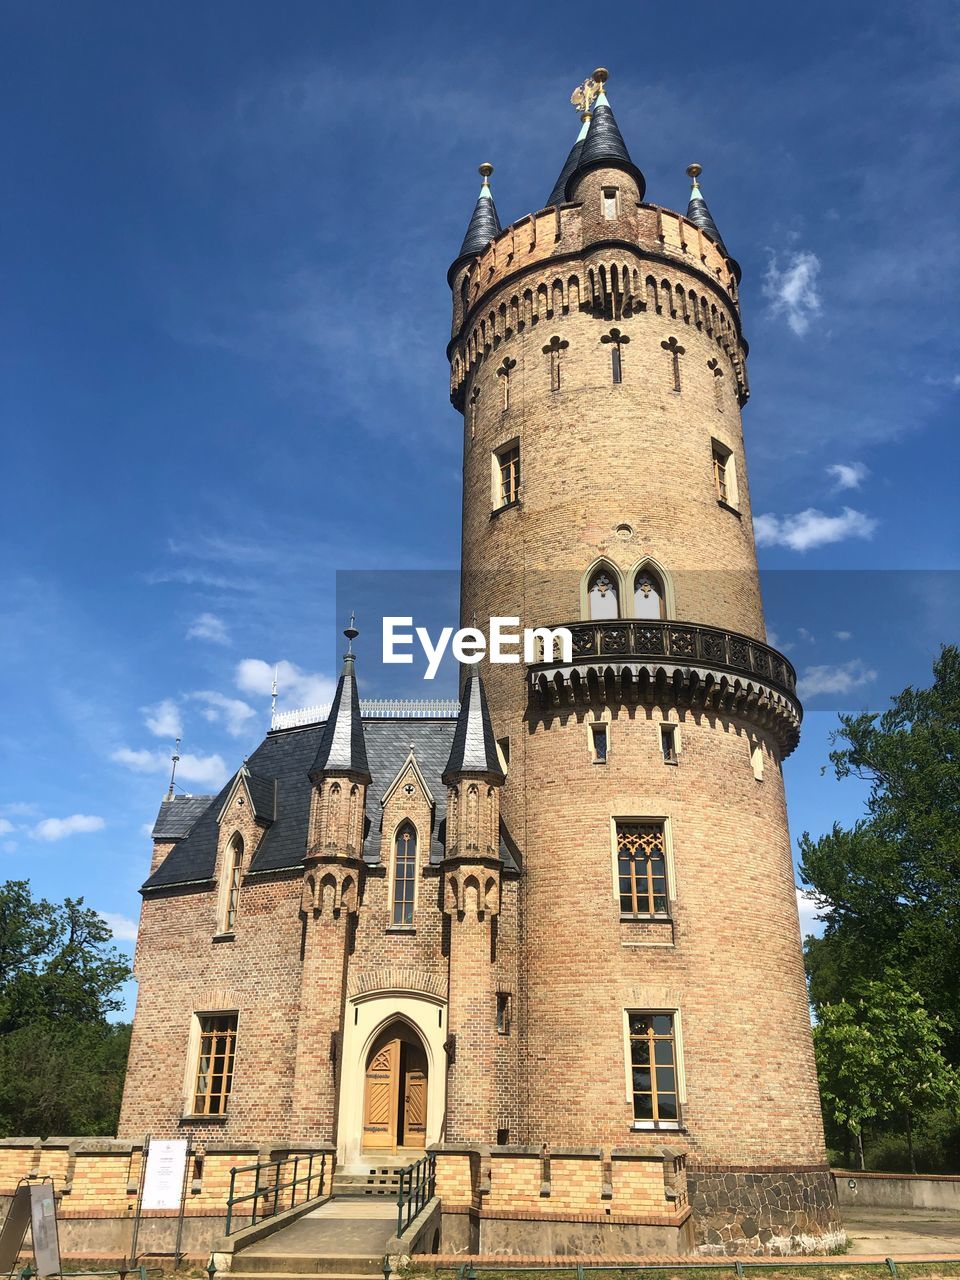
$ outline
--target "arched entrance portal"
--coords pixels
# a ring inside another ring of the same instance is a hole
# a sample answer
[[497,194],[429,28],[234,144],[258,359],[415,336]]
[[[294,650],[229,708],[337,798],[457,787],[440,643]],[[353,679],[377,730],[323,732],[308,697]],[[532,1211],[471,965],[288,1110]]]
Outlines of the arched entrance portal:
[[423,1043],[410,1025],[400,1018],[389,1024],[375,1039],[367,1056],[364,1097],[362,1147],[364,1152],[423,1150],[426,1144],[428,1088],[428,1059]]

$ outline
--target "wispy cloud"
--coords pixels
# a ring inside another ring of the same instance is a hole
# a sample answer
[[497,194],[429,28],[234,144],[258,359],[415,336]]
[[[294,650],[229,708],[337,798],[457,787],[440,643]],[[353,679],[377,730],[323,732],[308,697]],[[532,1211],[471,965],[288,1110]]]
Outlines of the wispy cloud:
[[799,552],[851,538],[871,539],[879,521],[859,511],[845,506],[839,515],[829,515],[814,508],[809,508],[796,514],[780,516],[766,512],[754,518],[754,529],[758,546],[784,546]]
[[142,708],[145,725],[154,736],[173,739],[183,737],[182,721],[178,707],[173,700],[168,698],[163,700],[154,706]]
[[839,630],[834,633],[834,637],[841,641],[848,641],[852,639],[852,632],[845,630]]
[[5,818],[0,818],[0,835],[10,834],[16,830],[15,825]]
[[805,669],[798,677],[797,690],[800,697],[805,699],[821,694],[846,695],[876,679],[877,671],[867,667],[861,659],[854,659],[844,664],[812,666]]
[[[219,789],[231,774],[219,753],[204,756],[185,753],[180,758],[177,768],[177,780]],[[163,774],[169,772],[171,765],[170,757],[162,750],[134,749],[123,745],[111,752],[110,759],[134,772],[144,774]]]
[[257,715],[256,710],[241,699],[232,698],[215,691],[199,691],[190,695],[191,698],[204,704],[202,714],[209,723],[223,724],[228,734],[234,737],[240,737],[249,730],[251,719]]
[[835,490],[857,490],[869,474],[868,468],[863,463],[855,463],[849,464],[837,463],[826,466],[826,472],[834,481]]
[[[336,680],[322,674],[306,672],[291,662],[283,660],[276,664],[279,706],[290,708],[320,704],[331,701],[336,688]],[[267,698],[271,694],[274,677],[274,666],[260,659],[249,658],[241,661],[236,668],[236,684],[240,691]]]
[[76,814],[63,818],[47,818],[40,821],[30,830],[30,834],[34,839],[50,842],[58,841],[75,834],[94,832],[102,829],[106,826],[104,818],[95,815]]
[[203,640],[217,645],[229,645],[230,639],[226,625],[221,618],[210,612],[203,612],[190,625],[186,633],[186,638]]
[[769,301],[771,314],[785,316],[789,326],[796,335],[803,336],[808,330],[812,317],[818,315],[822,309],[817,283],[821,262],[815,254],[806,250],[792,252],[781,267],[779,257],[772,253],[763,285],[763,292]]
[[118,941],[135,942],[137,937],[138,926],[135,921],[119,913],[100,911],[98,913],[110,929],[114,939]]

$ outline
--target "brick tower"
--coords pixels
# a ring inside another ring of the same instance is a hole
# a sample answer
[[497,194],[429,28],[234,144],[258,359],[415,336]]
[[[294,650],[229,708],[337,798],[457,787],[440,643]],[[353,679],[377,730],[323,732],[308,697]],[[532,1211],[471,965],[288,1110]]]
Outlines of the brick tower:
[[685,215],[645,201],[645,178],[630,157],[605,93],[603,68],[578,93],[584,124],[545,208],[501,228],[484,164],[482,192],[448,279],[452,290],[451,396],[464,418],[462,625],[494,615],[519,616],[522,626],[569,626],[573,660],[482,666],[491,723],[508,770],[498,794],[503,822],[523,853],[518,910],[513,1086],[499,1102],[499,1139],[532,1147],[646,1150],[665,1143],[684,1152],[699,1246],[705,1249],[822,1247],[835,1241],[839,1223],[826,1160],[812,1047],[781,765],[797,743],[801,713],[792,666],[766,643],[740,416],[749,394],[738,290],[740,269],[727,250],[690,168],[693,188]]

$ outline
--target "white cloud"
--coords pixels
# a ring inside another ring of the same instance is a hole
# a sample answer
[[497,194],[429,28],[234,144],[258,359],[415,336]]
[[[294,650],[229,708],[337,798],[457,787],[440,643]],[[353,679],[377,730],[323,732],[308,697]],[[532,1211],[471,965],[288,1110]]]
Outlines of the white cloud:
[[[218,754],[201,756],[184,753],[180,758],[177,768],[177,781],[220,788],[230,775],[223,758]],[[110,759],[136,772],[146,774],[163,774],[169,772],[171,765],[170,757],[162,750],[134,749],[124,746],[113,750]]]
[[797,886],[796,893],[800,922],[801,934],[805,937],[809,935],[819,936],[823,927],[821,918],[818,914],[812,893]]
[[93,815],[75,814],[64,818],[51,818],[43,819],[33,827],[30,833],[33,838],[49,842],[59,841],[74,834],[98,831],[105,827],[104,818]]
[[801,552],[852,537],[870,539],[878,525],[877,519],[845,506],[840,515],[829,515],[814,508],[810,508],[795,514],[783,516],[767,513],[755,517],[753,523],[758,546],[783,546]]
[[12,833],[15,829],[14,825],[7,818],[0,818],[0,835],[4,835]]
[[841,641],[848,641],[852,639],[852,632],[844,630],[839,630],[834,633],[835,638]]
[[222,619],[210,612],[204,612],[192,622],[186,633],[187,638],[199,639],[221,645],[228,645],[230,641],[226,626]]
[[[276,663],[279,705],[286,708],[294,708],[325,703],[332,700],[336,687],[336,681],[322,674],[305,672],[294,664],[284,660]],[[237,665],[235,676],[237,687],[248,694],[270,697],[274,678],[274,667],[260,659],[247,658]]]
[[869,668],[858,658],[844,664],[807,667],[798,678],[797,689],[799,696],[805,699],[820,694],[846,695],[876,679],[877,672]]
[[807,628],[800,626],[797,633],[800,640],[807,643],[816,643],[816,637]]
[[854,463],[850,464],[836,463],[825,467],[826,472],[834,481],[836,490],[851,490],[859,488],[869,474],[868,468],[862,463]]
[[135,921],[118,913],[101,911],[97,912],[111,930],[114,940],[136,942],[138,926]]
[[247,732],[251,718],[257,715],[255,709],[242,700],[228,697],[215,691],[200,691],[189,695],[194,699],[205,704],[202,714],[209,723],[222,723],[230,735],[236,737],[242,736]]
[[158,737],[174,739],[183,737],[182,721],[179,710],[172,699],[164,699],[155,706],[142,708],[146,726],[151,733]]
[[763,285],[764,295],[769,299],[771,312],[775,315],[785,315],[789,327],[798,336],[804,335],[809,327],[811,317],[821,312],[821,302],[817,289],[817,279],[821,264],[817,256],[809,251],[803,250],[791,254],[782,268],[776,255],[772,254]]

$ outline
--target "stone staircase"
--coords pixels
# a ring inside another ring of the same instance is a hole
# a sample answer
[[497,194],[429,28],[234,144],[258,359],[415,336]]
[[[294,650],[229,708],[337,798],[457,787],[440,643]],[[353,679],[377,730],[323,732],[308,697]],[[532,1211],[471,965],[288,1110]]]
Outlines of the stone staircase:
[[341,1199],[352,1199],[370,1197],[388,1197],[395,1202],[400,1186],[400,1172],[402,1165],[375,1166],[366,1171],[356,1172],[336,1171],[332,1186],[332,1196]]

